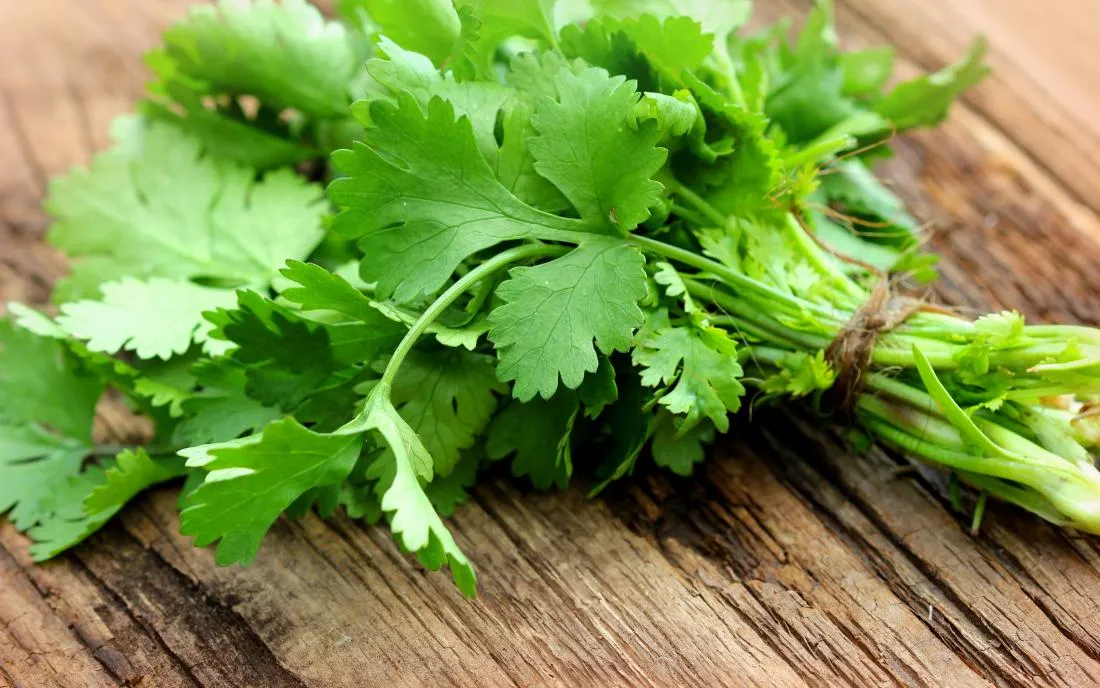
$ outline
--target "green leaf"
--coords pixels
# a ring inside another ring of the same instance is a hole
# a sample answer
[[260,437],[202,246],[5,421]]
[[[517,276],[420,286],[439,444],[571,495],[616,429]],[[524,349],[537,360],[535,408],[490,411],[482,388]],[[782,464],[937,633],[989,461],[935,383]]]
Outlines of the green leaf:
[[94,301],[87,300],[64,304],[57,320],[60,327],[71,336],[85,341],[90,350],[112,354],[122,350],[134,351],[139,358],[167,358],[185,353],[193,343],[201,343],[208,353],[215,355],[225,350],[224,343],[208,338],[212,325],[202,317],[204,312],[232,305],[236,300],[234,290],[203,287],[186,281],[154,278],[143,281],[130,278],[101,285],[102,299]]
[[873,46],[859,51],[841,53],[838,58],[838,64],[844,75],[843,93],[848,96],[873,96],[878,94],[888,81],[893,71],[896,52],[893,46]]
[[69,479],[78,475],[84,459],[90,449],[89,444],[70,438],[56,436],[34,425],[5,425],[0,425],[0,513],[9,512],[8,517],[17,529],[24,531],[38,523],[49,521],[54,517],[54,510],[50,505],[56,493],[66,487]]
[[724,45],[728,36],[748,20],[752,10],[751,0],[593,0],[592,4],[599,12],[620,17],[635,17],[645,14],[650,14],[660,19],[682,17],[688,17],[700,23],[704,31],[714,34],[718,45]]
[[878,223],[889,223],[891,227],[876,227],[858,233],[876,241],[904,247],[913,242],[913,238],[919,233],[920,223],[907,212],[901,200],[891,191],[858,159],[848,159],[835,163],[830,169],[830,173],[820,177],[821,190],[828,202],[841,206],[846,213],[870,219]]
[[732,142],[733,154],[720,156],[712,165],[699,165],[693,176],[680,181],[712,189],[706,199],[722,213],[744,217],[764,212],[774,212],[776,208],[775,194],[782,181],[784,172],[777,145],[766,134],[768,118],[730,103],[726,98],[692,74],[686,72],[685,79],[700,107],[714,116],[713,131],[708,136],[727,138]]
[[593,419],[599,416],[604,409],[618,400],[618,390],[616,384],[616,371],[609,358],[603,355],[598,355],[599,361],[597,369],[594,373],[587,374],[577,391],[580,399],[585,408],[585,416]]
[[577,75],[565,70],[559,74],[557,84],[560,99],[540,101],[532,121],[540,135],[529,142],[536,170],[561,190],[584,219],[607,221],[626,230],[632,229],[649,216],[649,208],[660,199],[663,187],[651,178],[664,164],[667,152],[655,146],[660,132],[652,126],[628,127],[639,99],[634,84],[620,76],[612,77],[603,69],[589,69]]
[[781,128],[791,142],[803,143],[811,141],[837,124],[854,115],[858,110],[857,105],[843,94],[845,75],[834,65],[811,67],[799,72],[782,87],[771,94],[767,103],[767,113]]
[[472,455],[467,454],[456,465],[451,473],[443,478],[438,476],[425,486],[425,491],[434,508],[442,517],[447,518],[453,516],[458,507],[465,503],[469,498],[468,490],[475,484],[477,476],[478,462]]
[[365,255],[360,267],[362,279],[377,283],[378,298],[394,297],[401,304],[417,300],[440,289],[462,261],[474,253],[506,241],[536,236],[548,239],[573,238],[571,232],[592,229],[582,222],[547,214],[525,205],[498,182],[477,147],[469,119],[455,119],[454,107],[447,101],[433,97],[425,114],[410,94],[398,93],[396,105],[382,99],[370,104],[371,125],[366,132],[370,145],[356,143],[353,151],[337,151],[332,161],[349,176],[332,182],[329,199],[344,209],[332,223],[336,232],[349,237],[360,237],[359,246]]
[[597,349],[606,354],[630,349],[633,332],[643,323],[644,317],[638,304],[647,294],[644,258],[639,251],[620,242],[607,239],[592,239],[566,255],[534,267],[520,267],[510,270],[510,279],[498,286],[497,295],[504,303],[490,313],[490,337],[499,353],[498,377],[503,381],[515,381],[513,395],[520,400],[529,400],[537,394],[549,399],[558,387],[559,378],[566,387],[574,390],[582,383],[585,373],[595,372],[598,366]]
[[[492,82],[476,81],[458,81],[450,74],[442,75],[425,56],[404,50],[383,36],[378,47],[389,59],[372,59],[367,64],[368,71],[375,80],[394,94],[405,92],[412,94],[423,108],[427,108],[432,97],[440,97],[453,104],[457,117],[465,116],[470,120],[479,149],[491,165],[499,153],[495,133],[498,116],[502,107],[512,94],[508,88]],[[356,103],[356,110],[360,112],[363,107],[368,107],[365,117],[369,117],[369,103]]]
[[[567,57],[582,63],[605,69],[612,74],[624,76],[637,82],[642,89],[659,90],[659,76],[645,56],[641,54],[634,42],[623,30],[620,22],[611,18],[603,17],[586,22],[582,25],[573,24],[563,27],[561,34],[561,51]],[[543,91],[543,95],[556,98],[556,85],[550,93]]]
[[182,476],[186,473],[185,462],[182,457],[151,458],[142,447],[135,450],[125,450],[115,457],[115,462],[105,471],[105,481],[94,489],[83,502],[85,514],[93,519],[101,518],[105,520],[122,508],[125,504],[142,491],[154,485]]
[[372,485],[354,485],[349,482],[345,482],[340,487],[338,499],[339,505],[344,507],[349,518],[365,520],[369,524],[377,523],[382,517],[382,513],[380,500]]
[[536,171],[528,141],[538,134],[531,120],[537,96],[557,97],[556,76],[563,70],[579,68],[565,61],[557,52],[540,53],[522,53],[513,59],[507,77],[510,83],[521,90],[506,106],[501,128],[503,139],[496,158],[494,171],[499,182],[524,203],[548,212],[561,212],[569,207],[569,202],[552,183]]
[[646,407],[650,400],[648,392],[642,387],[639,375],[628,364],[617,370],[618,399],[605,413],[605,422],[608,429],[610,448],[597,469],[596,476],[602,479],[589,493],[590,497],[599,493],[610,483],[632,473],[638,459],[651,435],[654,415]]
[[963,60],[932,74],[924,75],[898,85],[874,107],[878,113],[892,122],[898,131],[919,127],[929,127],[938,124],[944,120],[952,103],[966,90],[980,83],[991,71],[984,61],[988,46],[985,39],[977,39]]
[[340,23],[326,21],[316,8],[304,0],[283,0],[279,3],[258,1],[221,0],[215,5],[199,5],[192,8],[185,19],[164,31],[162,54],[172,61],[175,70],[167,77],[162,73],[160,87],[166,90],[185,87],[207,96],[223,94],[256,96],[263,104],[293,109],[314,117],[339,117],[345,114],[348,103],[348,86],[360,65],[360,57],[353,38]]
[[664,287],[665,292],[668,296],[681,302],[684,312],[689,314],[699,312],[700,308],[694,301],[688,292],[686,285],[678,271],[669,262],[661,262],[656,264],[656,271],[654,275],[654,281]]
[[504,391],[495,376],[492,357],[459,349],[447,349],[432,352],[414,351],[405,358],[393,383],[391,398],[402,417],[419,436],[433,460],[434,472],[437,476],[448,476],[459,462],[462,451],[470,448],[488,424],[496,405],[496,392]]
[[688,91],[680,90],[671,96],[660,93],[646,92],[634,108],[633,116],[636,122],[641,123],[647,120],[654,120],[663,138],[687,135],[697,125],[702,116],[697,106],[691,98]]
[[[301,286],[286,289],[281,293],[284,298],[299,305],[305,311],[327,310],[336,312],[354,320],[362,327],[336,329],[330,332],[335,348],[354,342],[355,360],[368,362],[392,350],[408,329],[400,323],[410,324],[416,320],[411,314],[408,320],[394,316],[400,309],[372,301],[343,278],[316,265],[288,260],[288,267],[281,271],[283,276]],[[439,325],[434,331],[441,340],[451,341],[454,346],[456,340],[472,349],[476,345],[477,335],[473,335],[473,344],[468,341],[470,334],[464,330],[460,332]]]
[[30,552],[33,561],[44,561],[74,546],[99,529],[109,518],[111,514],[86,515],[83,506],[84,499],[105,482],[105,474],[102,467],[94,464],[79,473],[57,476],[48,495],[41,504],[40,521],[26,532],[32,540]]
[[280,296],[297,304],[305,311],[330,310],[365,323],[381,325],[387,318],[374,308],[370,299],[344,278],[318,265],[294,260],[288,260],[285,268],[280,271],[280,275],[300,286],[283,289]]
[[795,398],[806,396],[816,391],[830,389],[836,380],[836,373],[831,364],[827,361],[823,349],[813,354],[802,351],[787,352],[777,364],[780,371],[766,378],[761,388],[769,393],[783,393]]
[[219,328],[220,336],[237,345],[229,355],[246,370],[248,395],[268,406],[291,410],[330,376],[337,367],[328,331],[324,326],[300,318],[287,309],[253,292],[238,292],[238,305],[237,309],[219,311],[211,316]]
[[642,383],[650,387],[664,386],[669,391],[660,398],[659,403],[673,413],[684,417],[679,426],[679,433],[684,434],[694,427],[704,418],[709,418],[722,433],[729,429],[728,413],[738,411],[745,390],[739,379],[743,372],[738,361],[735,344],[723,330],[705,325],[697,327],[669,327],[661,329],[640,343],[633,353],[634,363],[643,368]]
[[55,339],[41,336],[15,326],[10,320],[0,318],[0,424],[12,426],[40,425],[82,445],[89,445],[96,405],[104,390],[103,382],[83,368],[80,361],[67,354],[65,347]]
[[580,407],[577,393],[562,390],[549,399],[537,398],[525,403],[514,401],[495,417],[490,427],[486,447],[487,454],[492,459],[498,460],[514,455],[511,464],[512,475],[528,477],[536,489],[545,490],[555,485],[560,488],[566,487],[572,472],[571,435]]
[[[178,356],[166,361],[155,359],[148,361],[137,361],[134,370],[134,378],[129,390],[125,385],[113,385],[122,392],[143,398],[154,408],[166,407],[170,417],[177,418],[182,416],[182,405],[185,400],[189,399],[196,385],[191,369],[200,352],[194,351],[186,356]],[[157,422],[157,418],[152,419]]]
[[243,435],[258,433],[268,423],[282,417],[283,413],[277,408],[273,408],[251,398],[246,393],[247,375],[244,369],[222,359],[218,361],[205,361],[194,368],[196,381],[202,386],[202,390],[182,401],[181,406],[185,417],[175,428],[173,437],[174,441],[190,446],[223,442],[235,439]]
[[421,484],[421,480],[430,480],[432,473],[432,459],[418,436],[388,400],[389,388],[380,383],[371,392],[357,428],[378,431],[389,448],[368,468],[368,476],[379,481],[378,491],[382,494],[381,508],[387,514],[393,535],[405,550],[416,552],[420,563],[430,570],[438,570],[445,564],[450,567],[454,581],[460,590],[469,597],[476,595],[476,577],[473,567],[454,541],[453,537],[441,520]]
[[[249,117],[239,104],[218,110],[207,109],[206,102],[200,95],[179,89],[171,97],[152,95],[150,99],[137,103],[137,110],[145,127],[154,122],[159,126],[169,126],[201,143],[203,150],[218,157],[252,168],[263,170],[294,165],[323,155],[312,143],[301,139],[299,133],[282,124],[275,113],[263,108],[255,117]],[[153,52],[147,56],[146,61],[154,72],[163,74],[175,68],[159,66],[166,58]]]
[[365,9],[373,23],[384,33],[405,49],[426,55],[438,66],[451,54],[452,47],[459,36],[461,25],[458,13],[450,0],[354,0],[356,4]]
[[201,468],[208,472],[203,483],[188,496],[181,514],[181,533],[194,537],[196,546],[203,547],[218,541],[216,560],[221,565],[252,563],[262,539],[280,514],[304,493],[319,486],[337,484],[347,477],[356,463],[362,446],[362,437],[356,433],[323,435],[307,430],[290,417],[267,426],[262,435],[234,441],[185,449],[179,453],[187,459],[187,466]]
[[660,20],[652,14],[644,14],[635,19],[627,19],[619,24],[620,29],[631,39],[637,49],[658,71],[676,81],[683,70],[697,70],[714,50],[714,36],[705,32],[698,22],[690,16],[670,16]]
[[472,51],[482,72],[489,73],[496,50],[504,40],[517,35],[553,44],[557,41],[553,18],[553,11],[556,0],[457,0],[456,5],[461,9],[466,6],[480,22],[480,28]]
[[666,468],[679,475],[686,476],[691,475],[695,465],[702,462],[706,457],[706,446],[713,442],[715,435],[715,426],[709,421],[704,421],[696,425],[686,432],[677,428],[676,417],[667,411],[660,411],[654,423],[653,438],[650,448],[656,465]]
[[61,300],[95,297],[101,283],[124,277],[216,280],[232,285],[266,288],[287,258],[304,258],[321,240],[320,216],[325,212],[320,186],[306,183],[290,169],[271,172],[258,181],[254,170],[202,155],[197,141],[164,124],[150,124],[141,138],[113,148],[96,156],[88,169],[78,168],[51,181],[46,206],[56,220],[47,236],[50,242],[74,259],[73,274],[58,287]]
[[998,313],[992,313],[981,316],[974,323],[976,331],[987,338],[989,344],[996,347],[1005,348],[1022,343],[1025,335],[1025,319],[1021,314],[1015,311],[1002,311]]

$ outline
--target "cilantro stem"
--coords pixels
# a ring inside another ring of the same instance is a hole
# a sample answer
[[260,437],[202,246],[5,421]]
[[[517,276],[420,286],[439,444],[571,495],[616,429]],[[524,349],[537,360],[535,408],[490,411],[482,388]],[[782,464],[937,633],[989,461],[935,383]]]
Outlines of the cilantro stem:
[[154,445],[132,444],[100,443],[91,447],[88,452],[88,456],[97,458],[104,457],[113,457],[120,453],[128,450],[132,451],[142,449],[151,457],[173,455],[185,446],[176,445],[158,444]]
[[391,385],[403,361],[430,325],[462,294],[486,277],[513,263],[529,259],[563,254],[570,249],[566,247],[537,243],[531,243],[505,250],[489,258],[468,272],[441,294],[433,303],[428,306],[414,323],[398,345],[386,366],[379,384],[386,386]]
[[713,275],[729,287],[755,293],[773,303],[777,302],[800,311],[808,311],[830,320],[837,320],[838,312],[834,309],[828,309],[820,305],[804,301],[751,278],[697,253],[653,239],[639,235],[632,235],[629,241],[637,247]]
[[727,217],[695,192],[675,179],[671,174],[662,174],[660,180],[671,192],[679,196],[701,214],[718,227],[725,227],[727,223]]
[[672,213],[697,225],[704,226],[708,223],[707,219],[697,211],[679,204],[673,202],[671,209]]

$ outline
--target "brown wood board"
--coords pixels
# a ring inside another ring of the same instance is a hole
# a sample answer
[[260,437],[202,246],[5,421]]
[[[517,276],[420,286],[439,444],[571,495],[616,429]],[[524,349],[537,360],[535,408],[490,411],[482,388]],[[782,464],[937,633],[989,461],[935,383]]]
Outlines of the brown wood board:
[[[340,519],[278,523],[252,567],[221,569],[179,533],[172,489],[146,496],[85,545],[47,565],[30,564],[26,540],[5,523],[0,534],[0,686],[88,686],[753,685],[1100,686],[1100,540],[1064,532],[1010,507],[993,506],[980,535],[970,536],[968,517],[952,512],[942,482],[929,475],[899,474],[900,460],[879,450],[860,457],[792,411],[758,413],[751,427],[738,427],[692,480],[645,474],[591,501],[580,490],[535,495],[501,480],[481,486],[452,522],[456,537],[482,573],[480,599],[462,600],[445,575],[428,575],[396,550],[385,530]],[[989,35],[995,72],[939,130],[904,138],[884,171],[917,213],[933,225],[932,249],[943,253],[941,298],[974,309],[1015,307],[1036,320],[1100,324],[1100,118],[1099,0],[1039,4],[1024,0],[842,0],[838,13],[842,37],[851,45],[897,42],[904,72],[943,66],[980,30]],[[64,262],[40,241],[48,221],[39,206],[48,179],[107,145],[107,122],[130,107],[146,77],[139,58],[189,0],[0,0],[0,298],[43,303]],[[806,0],[760,0],[761,19],[805,13]],[[107,410],[99,420],[110,432],[126,433],[124,422]]]

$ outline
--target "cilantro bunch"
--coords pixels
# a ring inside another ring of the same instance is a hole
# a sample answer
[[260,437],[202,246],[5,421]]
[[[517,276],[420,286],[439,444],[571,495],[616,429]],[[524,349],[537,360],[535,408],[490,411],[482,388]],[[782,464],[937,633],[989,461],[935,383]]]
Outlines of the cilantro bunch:
[[[0,322],[0,509],[32,537],[35,558],[48,558],[88,537],[144,488],[182,477],[181,529],[201,546],[217,543],[217,562],[249,564],[275,520],[314,511],[387,522],[399,545],[432,570],[447,565],[463,593],[475,594],[475,571],[444,524],[483,469],[499,461],[534,488],[565,487],[577,469],[595,477],[593,493],[646,460],[686,476],[718,436],[747,421],[741,407],[803,398],[839,422],[963,479],[985,494],[1016,503],[1056,523],[1100,532],[1100,478],[1089,452],[1100,436],[1085,403],[1100,392],[1100,331],[1075,326],[1028,326],[1013,312],[967,320],[925,307],[862,342],[857,361],[837,359],[835,347],[893,279],[931,280],[934,258],[919,253],[919,224],[869,169],[897,132],[941,122],[954,98],[986,76],[981,42],[955,66],[891,86],[892,49],[839,50],[830,2],[820,2],[795,40],[786,24],[747,34],[747,1],[597,0],[590,6],[550,0],[346,0],[332,21],[301,0],[224,0],[192,11],[147,59],[156,76],[137,116],[117,121],[113,147],[49,186],[50,242],[70,257],[73,272],[57,285],[53,316],[10,303],[13,319]],[[96,440],[94,410],[105,396],[124,399],[152,428],[147,442],[120,446]],[[838,378],[849,380],[858,373],[842,408],[837,405]]]

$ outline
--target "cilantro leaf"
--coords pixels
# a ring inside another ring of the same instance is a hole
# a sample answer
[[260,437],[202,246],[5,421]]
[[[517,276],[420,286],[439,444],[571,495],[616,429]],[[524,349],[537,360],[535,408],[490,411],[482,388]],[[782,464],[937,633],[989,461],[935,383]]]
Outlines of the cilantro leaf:
[[456,465],[450,474],[442,477],[438,476],[425,486],[425,491],[434,508],[442,517],[447,518],[453,516],[458,507],[465,503],[469,498],[468,490],[474,485],[477,477],[478,461],[471,455],[467,453]]
[[515,400],[495,417],[489,431],[486,449],[489,458],[497,460],[512,456],[511,470],[514,476],[527,476],[536,489],[545,490],[553,486],[566,487],[572,472],[571,434],[580,409],[577,393],[563,389],[549,399],[536,398],[524,404]]
[[20,530],[26,530],[36,524],[53,518],[53,510],[48,505],[58,490],[64,489],[69,478],[77,476],[90,447],[88,443],[52,434],[35,425],[6,425],[0,425],[0,513],[7,512],[13,524]]
[[644,14],[639,17],[622,21],[619,25],[621,29],[631,40],[642,55],[667,78],[677,79],[683,70],[697,70],[714,49],[713,36],[706,33],[697,21],[689,16],[669,16],[662,21],[651,14]]
[[459,0],[455,3],[459,8],[468,7],[480,23],[477,39],[471,48],[482,73],[488,73],[497,47],[507,38],[516,35],[540,40],[553,45],[556,41],[556,33],[553,20],[553,11],[556,0]]
[[610,483],[632,473],[638,459],[651,435],[654,415],[646,406],[650,399],[649,393],[642,385],[637,371],[627,365],[616,371],[618,386],[618,399],[605,414],[610,446],[596,471],[596,476],[602,480],[590,491],[589,496],[594,496],[603,490]]
[[663,287],[666,295],[681,302],[684,312],[690,314],[700,312],[700,308],[694,301],[688,292],[686,284],[678,271],[669,262],[661,262],[656,264],[656,271],[654,275],[654,281]]
[[650,178],[665,164],[666,152],[655,145],[660,135],[656,128],[644,125],[637,128],[626,126],[639,99],[634,84],[621,77],[612,77],[603,69],[588,69],[577,75],[565,70],[559,74],[557,84],[559,97],[557,101],[543,100],[534,112],[533,123],[540,135],[529,142],[536,170],[559,188],[583,217],[597,222],[607,220],[620,228],[632,229],[649,216],[649,208],[659,200],[663,186]]
[[678,428],[675,416],[668,411],[660,411],[654,423],[651,450],[656,465],[666,468],[679,475],[686,476],[691,475],[695,466],[706,458],[705,446],[711,443],[715,436],[715,426],[706,419],[685,432],[682,427]]
[[194,368],[196,380],[202,387],[201,391],[190,395],[180,403],[185,416],[176,427],[173,436],[174,441],[191,446],[229,441],[246,434],[258,433],[268,423],[282,417],[282,411],[250,398],[246,393],[247,377],[245,369],[222,359],[218,361],[205,361]]
[[534,267],[513,268],[510,279],[498,286],[497,295],[504,303],[490,313],[490,337],[499,353],[498,377],[503,381],[515,381],[513,396],[526,402],[537,394],[549,399],[558,387],[559,378],[567,388],[575,389],[582,383],[585,373],[595,372],[598,366],[596,347],[605,354],[629,349],[634,330],[642,325],[644,316],[638,304],[647,292],[644,259],[639,251],[615,240],[594,238],[566,255]]
[[186,352],[193,342],[202,344],[209,353],[217,353],[225,349],[221,342],[210,340],[209,335],[212,325],[201,316],[206,311],[230,306],[236,301],[233,290],[207,288],[185,281],[154,278],[144,281],[125,278],[101,285],[102,299],[95,301],[86,300],[63,304],[57,323],[71,336],[86,341],[90,350],[112,354],[122,350],[134,351],[139,358],[168,358]]
[[698,125],[702,115],[697,106],[691,99],[688,91],[680,90],[671,96],[660,93],[646,92],[634,108],[633,117],[638,124],[648,120],[654,120],[663,138],[682,136],[689,133]]
[[652,15],[660,19],[682,17],[689,17],[699,22],[704,30],[715,35],[719,45],[724,45],[726,38],[736,29],[744,24],[749,18],[752,8],[751,0],[593,0],[592,4],[600,12],[620,17],[635,17],[645,14]]
[[63,300],[94,296],[100,283],[126,276],[218,280],[233,285],[266,287],[287,258],[304,258],[321,240],[320,217],[325,210],[319,187],[305,182],[289,170],[273,172],[256,182],[254,170],[201,155],[198,142],[163,124],[150,124],[140,139],[113,148],[95,157],[89,169],[78,169],[51,181],[46,206],[55,219],[47,239],[74,259],[73,274],[58,287]]
[[324,326],[302,319],[287,309],[253,292],[240,291],[238,295],[238,308],[231,310],[222,310],[210,316],[218,327],[219,336],[237,345],[229,355],[246,370],[248,395],[268,406],[278,406],[290,411],[331,375],[338,366],[333,354],[329,332]]
[[362,440],[359,434],[317,434],[303,427],[290,417],[267,426],[260,436],[186,449],[180,452],[190,468],[202,468],[207,474],[202,484],[187,496],[181,515],[181,533],[194,537],[196,545],[202,547],[218,541],[216,560],[221,566],[236,563],[247,565],[254,559],[263,537],[281,513],[305,492],[318,486],[336,484],[344,480],[354,467],[362,446]]
[[[375,80],[393,93],[409,92],[425,109],[433,96],[443,97],[454,106],[456,115],[469,117],[480,150],[490,164],[496,159],[498,150],[495,133],[498,115],[502,107],[511,96],[510,90],[496,83],[480,81],[458,81],[450,74],[442,75],[424,55],[404,50],[385,37],[381,37],[379,48],[389,59],[372,59],[367,64],[368,71]],[[357,109],[364,107],[358,104]],[[364,116],[369,118],[369,112]]]
[[874,232],[863,232],[870,235],[869,239],[902,247],[912,244],[915,236],[919,233],[920,223],[907,211],[900,199],[878,180],[859,159],[847,159],[834,164],[831,168],[831,173],[821,178],[821,192],[829,202],[841,206],[846,213],[869,219],[879,223],[889,223],[890,227],[881,228]]
[[357,428],[375,431],[380,434],[389,448],[368,468],[368,477],[378,480],[382,509],[388,516],[391,530],[403,549],[416,552],[419,560],[427,569],[438,570],[445,564],[449,566],[455,583],[465,595],[472,597],[476,594],[476,576],[473,568],[440,518],[421,484],[421,480],[430,480],[432,473],[432,460],[419,437],[388,400],[389,392],[387,385],[379,384],[372,390]]
[[499,183],[477,148],[470,121],[466,118],[455,119],[454,107],[447,101],[433,97],[425,114],[412,96],[403,92],[397,94],[397,104],[378,99],[370,104],[369,144],[355,143],[354,150],[335,152],[332,162],[349,176],[332,182],[329,198],[344,209],[332,223],[336,232],[348,237],[360,237],[359,246],[365,255],[360,267],[363,280],[377,283],[377,296],[408,303],[439,290],[464,258],[504,241],[537,236],[548,239],[574,238],[572,232],[592,229],[585,223],[540,212],[520,201]]
[[303,0],[284,0],[280,3],[219,0],[216,5],[199,5],[192,8],[187,17],[164,32],[162,53],[171,60],[175,68],[166,86],[185,86],[205,95],[252,95],[267,104],[296,110],[319,118],[344,116],[348,101],[348,86],[359,66],[359,55],[353,39],[340,23],[326,21],[316,7]]
[[885,85],[893,72],[896,52],[892,46],[874,46],[863,50],[843,53],[838,58],[839,66],[844,75],[843,93],[848,96],[873,96],[878,94]]
[[449,349],[432,352],[414,351],[403,362],[392,388],[392,399],[402,417],[421,438],[433,461],[436,476],[448,476],[459,462],[461,452],[472,447],[476,438],[486,427],[496,407],[496,394],[502,387],[495,377],[493,358],[459,349]]
[[598,355],[599,363],[595,372],[587,374],[577,391],[580,399],[585,408],[585,417],[594,418],[598,417],[607,406],[614,403],[618,398],[618,391],[616,383],[616,372],[613,365],[608,357],[604,355]]
[[742,217],[775,211],[776,206],[775,193],[783,177],[783,166],[776,143],[767,136],[768,119],[759,113],[752,112],[731,103],[723,96],[691,73],[685,73],[685,78],[700,107],[713,116],[714,135],[732,140],[733,154],[718,157],[711,165],[699,165],[696,171],[684,180],[712,190],[706,199],[723,213]]
[[91,491],[83,502],[85,517],[92,521],[105,521],[116,513],[129,501],[142,491],[157,484],[182,476],[186,473],[183,457],[150,457],[142,447],[135,450],[125,450],[116,456],[113,462],[106,467],[104,481]]
[[[289,260],[281,275],[300,286],[285,289],[282,293],[283,298],[300,305],[303,311],[333,311],[355,321],[354,326],[330,328],[330,334],[337,359],[343,359],[342,349],[349,346],[354,353],[349,357],[352,361],[369,362],[396,346],[407,329],[401,325],[410,321],[394,317],[394,308],[372,301],[343,278],[316,265]],[[469,332],[457,333],[439,324],[434,330],[441,342],[457,340],[472,349],[476,344],[477,335],[473,335],[474,343],[469,343]]]
[[0,423],[13,426],[34,424],[50,429],[59,435],[85,445],[90,443],[95,407],[104,389],[102,381],[84,369],[79,361],[68,355],[63,345],[53,338],[41,336],[16,326],[9,320],[0,318]]
[[640,343],[633,356],[635,364],[643,368],[642,383],[650,387],[665,386],[669,391],[660,397],[659,403],[673,413],[684,416],[678,429],[681,434],[687,432],[705,418],[709,418],[722,433],[726,432],[729,426],[728,413],[738,411],[745,389],[739,379],[743,372],[738,360],[734,343],[723,330],[705,325],[696,327],[665,327]]
[[346,15],[359,7],[366,11],[370,19],[384,33],[405,49],[428,56],[436,65],[440,64],[447,58],[460,34],[461,26],[459,15],[452,3],[448,0],[344,0],[342,10]]
[[512,60],[506,79],[518,89],[514,98],[506,104],[501,127],[503,138],[498,152],[494,171],[501,184],[528,205],[550,212],[559,212],[569,208],[569,202],[553,184],[535,170],[529,142],[538,133],[531,122],[537,96],[557,97],[556,81],[559,71],[578,68],[565,61],[557,52],[522,53]]
[[985,39],[978,39],[962,60],[938,72],[918,77],[912,80],[899,84],[875,105],[876,112],[892,122],[898,130],[937,125],[946,117],[949,107],[962,92],[980,83],[990,72],[990,68],[983,62],[988,48]]
[[33,542],[29,549],[33,561],[44,561],[78,544],[101,527],[115,513],[87,515],[84,510],[83,502],[88,495],[103,484],[106,478],[102,466],[92,464],[82,471],[56,476],[49,492],[39,505],[40,513],[39,521],[26,532]]
[[836,373],[832,366],[825,358],[824,351],[820,350],[813,354],[806,352],[787,352],[777,363],[779,371],[765,379],[760,387],[765,391],[771,393],[783,392],[793,398],[803,397],[816,391],[830,389],[836,380]]

